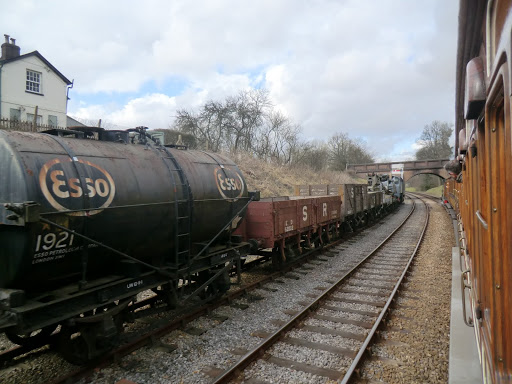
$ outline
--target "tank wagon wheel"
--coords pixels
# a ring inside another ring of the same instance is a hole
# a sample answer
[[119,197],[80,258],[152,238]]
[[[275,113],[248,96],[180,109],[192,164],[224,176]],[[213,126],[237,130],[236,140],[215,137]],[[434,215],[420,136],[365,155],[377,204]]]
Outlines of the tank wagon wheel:
[[10,341],[14,343],[22,346],[37,347],[42,346],[49,343],[51,334],[56,330],[58,325],[52,325],[24,334],[18,334],[13,331],[6,331],[5,333],[7,337]]
[[71,326],[63,326],[59,334],[59,337],[57,345],[58,350],[65,360],[74,365],[84,365],[90,360],[89,355],[89,346],[85,334],[85,330],[78,331],[77,327]]
[[172,309],[176,308],[178,302],[177,291],[178,285],[177,281],[171,283],[165,284],[152,289],[153,292],[157,294],[160,299]]
[[[199,296],[204,300],[208,300],[220,296],[229,290],[231,283],[229,273],[230,272],[226,271],[217,278],[209,284]],[[214,270],[208,270],[199,272],[198,279],[198,284],[200,285],[204,283],[214,276],[218,271]]]
[[77,317],[68,320],[67,324],[63,324],[57,342],[57,349],[66,361],[76,365],[83,365],[107,352],[116,346],[119,341],[119,336],[123,329],[124,312],[133,298],[129,298],[122,301],[114,302],[109,304],[84,313]]

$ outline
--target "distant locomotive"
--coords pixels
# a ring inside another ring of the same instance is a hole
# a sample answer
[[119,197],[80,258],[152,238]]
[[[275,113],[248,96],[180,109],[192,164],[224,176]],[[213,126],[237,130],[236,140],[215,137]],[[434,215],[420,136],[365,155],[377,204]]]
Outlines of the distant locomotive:
[[405,187],[404,182],[402,177],[396,175],[380,174],[371,173],[367,175],[368,187],[368,191],[383,191],[387,194],[392,196],[394,200],[401,203],[404,201]]

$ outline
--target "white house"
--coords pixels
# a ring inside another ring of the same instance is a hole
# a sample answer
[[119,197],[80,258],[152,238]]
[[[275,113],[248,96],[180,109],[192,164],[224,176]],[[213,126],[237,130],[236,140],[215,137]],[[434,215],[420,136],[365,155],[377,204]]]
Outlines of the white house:
[[37,51],[35,51],[20,56],[20,47],[15,44],[15,39],[9,39],[9,35],[5,35],[5,42],[1,45],[0,70],[0,118],[21,121],[33,121],[37,110],[36,123],[52,126],[66,127],[67,99],[68,86],[73,86],[71,82]]

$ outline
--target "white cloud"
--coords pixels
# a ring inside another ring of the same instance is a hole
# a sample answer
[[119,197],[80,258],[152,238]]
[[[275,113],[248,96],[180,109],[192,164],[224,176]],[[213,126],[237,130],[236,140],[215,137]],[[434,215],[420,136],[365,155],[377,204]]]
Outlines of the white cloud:
[[[353,137],[364,137],[375,153],[388,157],[408,153],[403,148],[416,140],[425,125],[434,120],[454,122],[454,91],[457,3],[438,0],[419,2],[407,0],[366,1],[360,0],[318,0],[310,2],[298,2],[294,0],[264,0],[253,2],[230,0],[153,0],[147,1],[53,0],[49,2],[23,1],[5,3],[0,18],[0,24],[20,45],[23,53],[37,49],[66,76],[75,81],[69,113],[80,117],[101,118],[123,126],[168,127],[177,108],[195,108],[209,99],[222,98],[249,87],[267,86],[274,104],[302,126],[305,138],[325,139],[337,131],[346,131]],[[169,87],[170,80],[178,82],[180,87]]]

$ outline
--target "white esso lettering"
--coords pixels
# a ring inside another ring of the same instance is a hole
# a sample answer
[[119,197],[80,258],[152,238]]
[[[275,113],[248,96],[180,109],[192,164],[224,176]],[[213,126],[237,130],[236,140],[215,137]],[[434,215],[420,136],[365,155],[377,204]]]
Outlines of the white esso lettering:
[[70,196],[73,197],[81,197],[83,193],[82,189],[79,184],[79,179],[75,178],[71,178],[68,182],[70,191],[71,189]]
[[[67,182],[58,178],[58,176],[65,176],[62,170],[55,170],[49,175],[53,183],[52,188],[53,193],[58,197],[63,198],[71,197],[76,198],[83,196],[83,191],[80,185],[80,180],[77,178],[70,178]],[[97,195],[101,197],[107,197],[110,192],[110,187],[108,182],[101,178],[94,181],[92,178],[86,178],[85,180],[88,192],[87,193],[89,197],[93,197]],[[61,187],[69,187],[65,190]]]
[[303,206],[303,221],[307,221],[308,214],[307,213],[307,206]]
[[66,182],[57,178],[57,176],[64,176],[64,172],[61,170],[55,170],[51,172],[50,177],[52,182],[53,182],[52,186],[52,190],[55,195],[60,198],[65,198],[69,197],[69,192],[67,191],[63,191],[59,188],[62,186],[66,186]]
[[226,190],[226,187],[223,179],[221,174],[218,174],[217,177],[219,181],[220,186],[222,190]]
[[109,192],[109,186],[107,182],[103,179],[97,179],[95,182],[95,188],[97,193],[100,197],[104,197],[108,196]]
[[327,216],[327,203],[323,203],[323,216]]
[[91,178],[87,178],[85,179],[88,191],[88,195],[89,197],[93,197],[96,195],[96,191],[94,187],[94,183],[92,179]]

